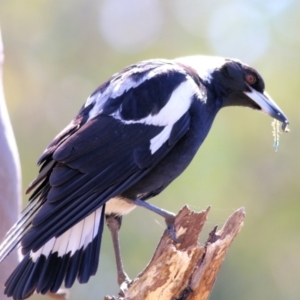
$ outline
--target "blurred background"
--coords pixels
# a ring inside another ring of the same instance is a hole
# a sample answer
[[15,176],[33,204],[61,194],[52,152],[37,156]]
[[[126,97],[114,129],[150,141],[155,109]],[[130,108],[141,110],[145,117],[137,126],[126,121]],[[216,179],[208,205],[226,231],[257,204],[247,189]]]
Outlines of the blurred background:
[[[299,83],[300,73],[300,2],[295,0],[250,0],[246,1],[228,0],[172,0],[167,1],[151,0],[92,0],[88,1],[72,0],[57,1],[35,0],[1,0],[0,5],[0,21],[5,51],[4,84],[6,99],[20,154],[23,180],[23,193],[28,183],[37,175],[36,161],[51,140],[75,115],[90,93],[111,75],[132,63],[149,58],[169,58],[197,54],[216,55],[238,58],[258,69],[265,79],[267,91],[289,117],[291,124],[291,134],[281,134],[279,150],[274,152],[271,119],[259,113],[240,108],[226,108],[220,112],[207,139],[188,170],[159,196],[151,202],[175,213],[185,204],[198,211],[212,206],[206,228],[206,233],[217,224],[221,226],[230,214],[239,207],[244,206],[247,214],[244,228],[231,247],[225,260],[211,296],[210,300],[300,299],[300,224],[299,141],[300,119]],[[135,277],[147,264],[165,227],[164,220],[153,214],[139,208],[123,219],[121,243],[125,267],[130,277]],[[110,238],[105,228],[98,274],[86,285],[76,284],[71,291],[70,300],[91,299],[102,299],[104,295],[117,293],[115,262]],[[204,243],[206,238],[204,233],[199,240]],[[35,295],[32,299],[46,299]],[[28,197],[24,196],[23,203],[27,202]]]

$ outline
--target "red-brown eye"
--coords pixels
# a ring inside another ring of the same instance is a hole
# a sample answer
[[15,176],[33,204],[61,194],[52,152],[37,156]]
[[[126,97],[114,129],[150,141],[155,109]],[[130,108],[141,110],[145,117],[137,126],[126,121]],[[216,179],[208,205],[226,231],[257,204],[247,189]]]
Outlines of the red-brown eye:
[[249,73],[245,75],[245,79],[247,83],[251,85],[255,83],[257,79],[255,75]]

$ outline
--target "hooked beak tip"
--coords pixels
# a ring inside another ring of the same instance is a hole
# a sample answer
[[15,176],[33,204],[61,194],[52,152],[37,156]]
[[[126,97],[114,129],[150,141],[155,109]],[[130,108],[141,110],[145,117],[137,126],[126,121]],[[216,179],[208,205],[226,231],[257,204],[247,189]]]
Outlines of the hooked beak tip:
[[290,132],[290,129],[288,128],[289,122],[287,119],[283,122],[282,123],[282,131],[287,133]]

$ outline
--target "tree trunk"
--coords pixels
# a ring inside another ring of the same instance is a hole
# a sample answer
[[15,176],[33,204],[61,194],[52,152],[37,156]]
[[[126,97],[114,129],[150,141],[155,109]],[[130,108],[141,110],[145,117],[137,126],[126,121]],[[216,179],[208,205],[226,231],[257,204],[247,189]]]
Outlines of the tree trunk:
[[210,208],[202,212],[197,213],[190,210],[185,206],[178,214],[175,219],[175,225],[177,236],[181,243],[175,243],[169,236],[167,232],[165,232],[158,245],[153,257],[143,272],[134,279],[129,287],[122,296],[116,297],[107,296],[104,300],[119,300],[123,299],[128,300],[151,300],[155,299],[166,300],[207,300],[211,292],[219,270],[228,249],[231,243],[242,227],[245,216],[245,212],[243,208],[239,209],[230,216],[221,230],[217,231],[217,226],[212,230],[204,246],[200,246],[198,242],[199,235],[203,228]]
[[[20,188],[21,184],[20,167],[19,158],[17,148],[6,105],[4,97],[2,78],[2,74],[4,55],[2,40],[0,31],[0,223],[0,241],[13,224],[17,221],[20,207],[21,205]],[[0,300],[8,299],[3,293],[4,288],[3,287],[5,281],[18,263],[18,259],[17,252],[13,252],[0,264]]]

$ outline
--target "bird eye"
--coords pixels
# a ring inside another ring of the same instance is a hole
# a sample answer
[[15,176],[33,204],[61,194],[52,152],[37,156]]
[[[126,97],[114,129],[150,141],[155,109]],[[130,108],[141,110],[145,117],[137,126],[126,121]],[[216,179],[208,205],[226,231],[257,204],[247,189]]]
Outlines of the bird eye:
[[245,79],[247,83],[251,85],[255,83],[257,79],[255,75],[248,73],[247,75],[246,73]]

